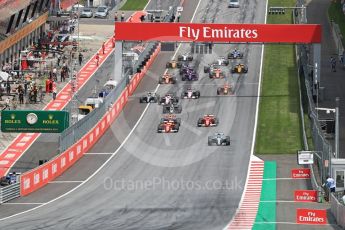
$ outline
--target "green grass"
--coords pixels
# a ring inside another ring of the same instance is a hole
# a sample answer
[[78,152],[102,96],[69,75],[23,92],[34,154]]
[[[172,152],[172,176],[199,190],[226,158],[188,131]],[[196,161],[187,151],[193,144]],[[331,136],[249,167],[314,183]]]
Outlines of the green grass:
[[143,10],[146,5],[148,2],[148,0],[127,0],[125,4],[122,6],[120,10],[134,11],[139,10]]
[[[263,70],[262,89],[261,94],[257,135],[256,144],[256,154],[277,154],[296,153],[296,151],[302,149],[303,143],[301,128],[299,101],[299,92],[297,71],[294,45],[280,44],[265,45],[265,49]],[[267,24],[276,24],[281,23],[283,24],[292,23],[292,17],[288,10],[285,15],[268,15]],[[280,0],[270,0],[268,5],[275,6],[295,6],[295,0],[285,0],[283,4]]]
[[341,32],[343,36],[342,41],[343,44],[345,44],[345,16],[342,10],[341,1],[339,0],[335,1],[332,1],[332,2],[328,10],[328,15],[330,20],[332,20],[339,25],[340,29]]

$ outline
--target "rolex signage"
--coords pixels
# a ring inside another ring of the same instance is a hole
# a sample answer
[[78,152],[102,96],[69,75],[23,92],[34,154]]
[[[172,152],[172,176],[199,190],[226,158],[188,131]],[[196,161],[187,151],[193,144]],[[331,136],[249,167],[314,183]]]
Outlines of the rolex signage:
[[6,110],[1,111],[1,132],[14,132],[27,133],[25,132],[34,133],[36,132],[41,133],[60,133],[64,130],[69,127],[69,116],[68,112],[64,111],[46,111],[20,110],[16,111]]

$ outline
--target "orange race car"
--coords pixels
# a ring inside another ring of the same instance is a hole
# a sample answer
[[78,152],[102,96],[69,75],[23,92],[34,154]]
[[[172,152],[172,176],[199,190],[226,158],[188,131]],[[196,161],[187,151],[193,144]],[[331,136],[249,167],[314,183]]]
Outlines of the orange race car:
[[224,78],[225,76],[223,71],[220,66],[220,65],[213,63],[215,64],[208,65],[210,66],[205,66],[204,69],[204,73],[209,73],[209,78],[215,78],[219,79],[220,78]]
[[175,84],[176,82],[176,78],[172,76],[174,75],[167,73],[162,76],[161,77],[159,80],[159,84]]

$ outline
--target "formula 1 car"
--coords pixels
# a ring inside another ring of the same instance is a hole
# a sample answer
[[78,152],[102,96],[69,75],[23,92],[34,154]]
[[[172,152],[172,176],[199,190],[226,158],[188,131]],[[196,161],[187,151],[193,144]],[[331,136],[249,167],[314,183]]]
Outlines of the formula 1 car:
[[149,92],[145,95],[140,97],[140,103],[157,103],[159,100],[159,95],[153,92]]
[[217,118],[213,115],[204,115],[203,117],[198,119],[197,126],[200,127],[210,127],[217,126],[219,122],[218,118]]
[[172,121],[165,121],[165,120],[159,124],[157,129],[157,133],[177,133],[179,130],[180,124],[176,122]]
[[195,71],[195,66],[190,65],[185,63],[183,63],[181,67],[179,72],[180,74],[181,75],[182,75],[188,72],[189,71]]
[[162,118],[161,119],[160,123],[169,122],[174,123],[180,125],[181,123],[181,118],[176,118],[176,116],[172,114],[168,114],[170,115],[167,115]]
[[175,104],[172,104],[168,105],[164,105],[163,108],[163,114],[167,114],[168,113],[173,114],[177,114],[182,112],[182,106],[180,105]]
[[161,77],[159,80],[159,84],[175,84],[176,82],[176,78],[172,76],[172,74],[167,73],[162,76]]
[[198,99],[200,96],[200,91],[191,89],[192,88],[188,88],[186,91],[182,92],[181,97],[183,99]]
[[231,95],[232,93],[232,88],[233,87],[229,86],[229,84],[225,84],[221,87],[218,87],[217,91],[217,95]]
[[212,64],[208,65],[210,66],[205,66],[204,69],[204,73],[209,73],[209,78],[224,78],[225,76],[223,71],[222,70],[220,65],[214,63]]
[[209,136],[208,139],[208,145],[210,146],[214,145],[221,146],[225,145],[226,146],[230,145],[230,137],[225,135],[224,133],[216,133],[212,136]]
[[211,64],[210,66],[206,66],[204,67],[204,71],[205,73],[209,73],[209,78],[215,78],[219,79],[220,78],[224,78],[225,76],[224,72],[223,71],[218,64]]
[[234,50],[228,54],[228,59],[242,59],[243,57],[243,53],[242,53],[236,49]]
[[247,73],[248,71],[248,67],[247,67],[243,64],[239,64],[235,65],[233,68],[232,66],[231,72],[234,73]]
[[167,61],[166,68],[170,68],[174,69],[176,68],[180,68],[182,67],[182,63],[178,61],[174,60],[172,60],[168,62]]
[[226,59],[224,58],[226,57],[219,57],[215,63],[221,66],[225,66],[229,65],[229,61]]
[[198,75],[196,71],[195,70],[191,70],[187,69],[186,71],[187,72],[183,74],[181,80],[184,81],[188,80],[189,81],[197,81],[198,79]]
[[167,93],[166,95],[160,98],[159,103],[160,105],[164,105],[177,104],[179,102],[179,98],[173,93]]
[[191,54],[187,53],[184,54],[180,55],[179,55],[177,60],[180,61],[192,61],[193,60],[193,56]]

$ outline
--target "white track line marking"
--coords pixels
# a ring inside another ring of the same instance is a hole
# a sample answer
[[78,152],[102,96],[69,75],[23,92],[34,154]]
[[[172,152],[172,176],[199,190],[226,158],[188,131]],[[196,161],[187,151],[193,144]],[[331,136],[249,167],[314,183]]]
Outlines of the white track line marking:
[[8,203],[3,203],[0,205],[41,205],[46,203],[17,203],[19,202],[15,203],[11,203],[7,202]]
[[47,182],[50,184],[67,183],[82,183],[85,181],[60,181],[56,180],[55,181]]
[[84,153],[84,155],[111,155],[114,153]]
[[152,0],[149,0],[143,9],[143,11],[145,11],[149,4]]
[[[66,196],[76,190],[82,186],[94,177],[100,170],[104,168],[107,163],[112,159],[114,158],[117,153],[123,146],[127,141],[134,131],[142,119],[150,105],[150,102],[145,108],[143,112],[139,118],[137,122],[125,139],[113,154],[108,158],[106,162],[105,162],[91,175],[83,182],[69,191],[49,201],[31,209],[21,212],[15,214],[7,217],[1,218],[0,221],[15,217],[19,215],[24,214],[37,209],[44,206],[54,202]],[[201,2],[201,0],[199,0],[198,4],[196,8],[192,18],[191,21],[192,22]],[[180,46],[179,46],[174,55],[173,58],[174,59],[178,51]],[[158,92],[157,91],[160,85],[158,84],[154,92]]]
[[[258,119],[259,109],[260,100],[261,90],[262,71],[263,69],[264,50],[264,44],[262,45],[261,58],[260,69],[258,87],[258,93],[256,106],[255,121],[254,126],[252,143],[251,150],[251,158],[254,154],[255,144],[257,128]],[[250,167],[248,167],[247,178],[244,190],[246,189],[250,172]],[[267,21],[267,12],[268,0],[266,0],[266,3],[265,22],[264,22],[266,25]],[[242,194],[240,205],[241,205],[243,201],[244,195]]]

